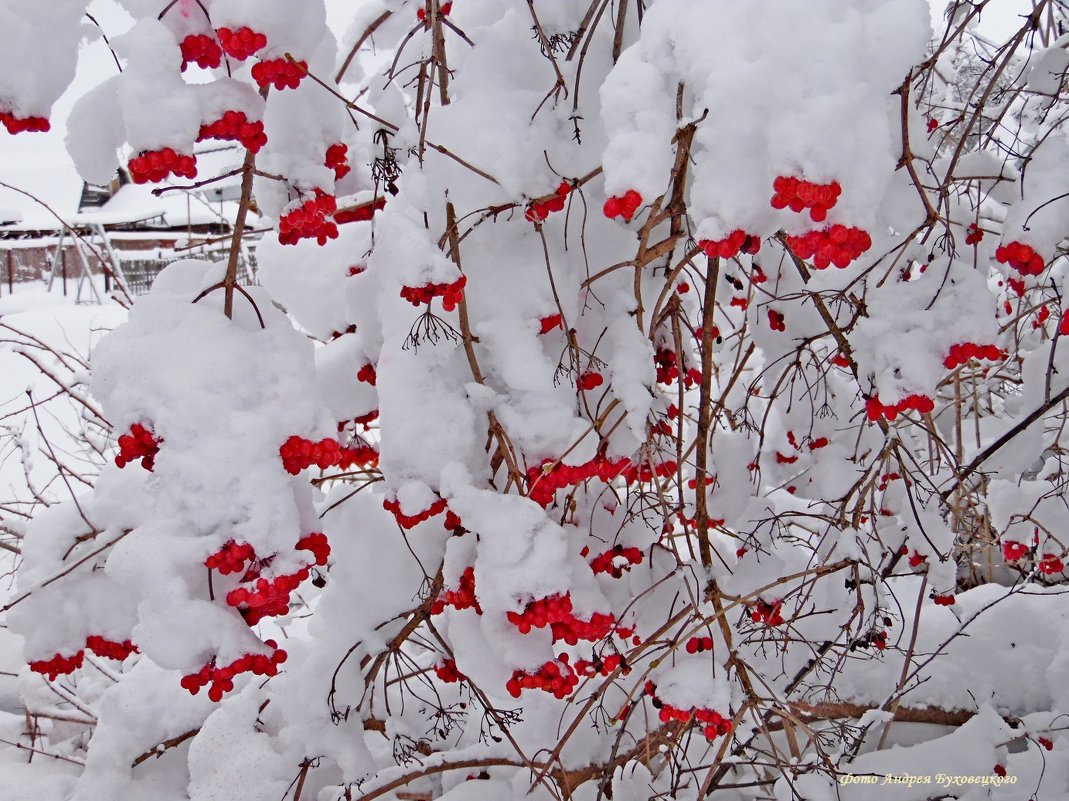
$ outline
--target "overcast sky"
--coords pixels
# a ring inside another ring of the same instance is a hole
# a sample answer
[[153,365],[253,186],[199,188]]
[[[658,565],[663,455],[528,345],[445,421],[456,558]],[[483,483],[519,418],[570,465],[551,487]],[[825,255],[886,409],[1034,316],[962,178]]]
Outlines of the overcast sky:
[[[0,128],[0,180],[37,194],[65,215],[73,212],[80,193],[81,185],[63,145],[64,122],[76,98],[117,71],[109,49],[99,40],[82,48],[75,82],[57,103],[52,114],[52,131],[46,134],[23,134],[12,137]],[[1031,9],[1031,0],[991,0],[984,14],[981,30],[995,36],[1019,25],[1019,15]],[[110,39],[129,28],[132,19],[112,0],[93,0],[90,10]],[[20,196],[0,188],[0,208],[18,208],[26,222],[50,218],[46,211]],[[329,24],[339,37],[344,34],[351,11],[362,0],[327,0]],[[946,6],[946,0],[930,0],[937,30],[943,30],[942,12]],[[576,0],[548,0],[548,2],[572,2]]]

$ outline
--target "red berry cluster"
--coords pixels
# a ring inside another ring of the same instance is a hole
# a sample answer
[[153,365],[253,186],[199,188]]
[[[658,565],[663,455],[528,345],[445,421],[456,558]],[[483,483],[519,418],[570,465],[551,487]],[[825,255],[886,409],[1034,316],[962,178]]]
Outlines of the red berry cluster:
[[1055,554],[1049,553],[1044,553],[1038,564],[1038,569],[1045,575],[1052,575],[1062,573],[1065,568],[1063,561]]
[[785,323],[785,317],[783,313],[770,308],[768,311],[768,317],[770,328],[774,331],[785,332],[786,328]]
[[386,201],[385,197],[380,197],[371,202],[348,208],[338,210],[334,216],[335,221],[338,225],[352,222],[369,221],[373,218],[375,212],[384,208]]
[[760,249],[761,243],[760,238],[748,234],[741,229],[737,229],[721,240],[699,240],[698,245],[709,258],[733,258],[741,252],[752,255],[757,253]]
[[641,564],[643,557],[642,551],[636,547],[627,547],[617,544],[612,548],[595,557],[589,564],[595,574],[606,573],[617,579],[622,577],[623,573],[630,570],[631,565]]
[[569,659],[567,654],[561,654],[556,661],[548,661],[533,673],[516,670],[506,684],[506,689],[512,697],[519,698],[524,689],[541,689],[562,700],[568,696],[579,683],[579,677],[573,668],[568,664]]
[[630,221],[642,203],[642,196],[636,191],[630,188],[622,195],[608,198],[604,204],[603,209],[604,215],[610,219],[620,215],[626,223]]
[[415,515],[406,515],[401,510],[399,500],[383,500],[383,508],[392,513],[401,527],[406,530],[412,528],[420,523],[424,522],[446,510],[447,504],[446,500],[439,498],[431,504],[431,506]]
[[521,634],[527,634],[534,628],[550,627],[554,641],[563,640],[570,645],[576,645],[579,640],[596,641],[606,637],[611,631],[616,618],[611,614],[593,613],[590,619],[586,621],[576,618],[572,613],[572,602],[569,593],[534,600],[528,603],[522,613],[507,612],[507,620],[517,626]]
[[667,460],[652,466],[647,462],[630,466],[624,471],[624,477],[627,484],[640,483],[652,483],[655,476],[662,478],[670,477],[676,473],[678,465],[674,460]]
[[869,234],[862,229],[836,224],[824,229],[812,231],[800,236],[787,236],[788,248],[802,260],[813,259],[814,269],[825,269],[833,264],[839,269],[845,268],[855,259],[870,248],[872,244]]
[[751,620],[754,622],[761,622],[769,626],[776,626],[781,624],[785,621],[781,614],[782,604],[782,600],[777,600],[771,603],[761,600],[755,604],[750,613]]
[[0,123],[2,123],[9,133],[13,135],[24,132],[46,132],[50,130],[50,122],[47,118],[39,117],[32,117],[20,118],[15,116],[9,112],[4,111],[0,111]]
[[591,660],[578,659],[575,664],[575,670],[580,675],[590,678],[600,675],[607,676],[616,670],[622,667],[625,674],[629,673],[630,669],[625,664],[622,656],[618,654],[611,654],[601,657],[595,654]]
[[563,328],[563,319],[561,314],[554,314],[541,318],[540,323],[540,334],[544,335],[557,328]]
[[58,676],[68,674],[82,667],[84,660],[84,650],[80,650],[68,658],[58,653],[50,659],[32,661],[28,664],[32,671],[48,676],[49,680],[55,681]]
[[264,131],[264,125],[262,121],[249,121],[247,117],[242,111],[228,110],[219,119],[201,126],[198,137],[198,141],[209,139],[239,142],[255,155],[267,142],[267,137]]
[[540,465],[532,467],[526,472],[529,485],[529,497],[544,507],[548,507],[552,503],[556,491],[568,486],[580,484],[595,477],[607,483],[624,474],[631,466],[630,459],[624,458],[614,461],[601,456],[597,456],[584,464],[572,466],[561,463],[551,467],[553,460],[547,460]]
[[[913,554],[909,556],[908,563],[911,568],[916,568],[923,564],[927,559],[927,555],[922,554],[918,551],[914,549]],[[909,551],[908,546],[903,546],[901,551],[902,555],[906,555]]]
[[1008,561],[1018,561],[1022,559],[1027,555],[1029,550],[1028,546],[1023,543],[1010,540],[1003,542],[1002,547],[1004,558]]
[[955,596],[951,594],[934,594],[933,599],[935,605],[944,606],[951,606],[955,605]]
[[334,170],[336,180],[340,180],[351,171],[347,158],[348,146],[343,143],[337,143],[330,146],[326,152],[324,166]]
[[121,661],[140,650],[131,641],[115,642],[98,635],[89,635],[86,640],[84,649],[80,649],[69,657],[58,653],[49,659],[45,660],[37,660],[29,662],[30,669],[34,672],[46,675],[53,681],[60,675],[70,674],[84,665],[85,648],[88,649],[98,656]]
[[778,209],[790,208],[794,212],[799,213],[808,208],[813,222],[821,222],[825,220],[829,209],[835,206],[842,189],[837,180],[827,184],[818,184],[794,177],[778,176],[773,183],[774,194],[771,200],[772,207]]
[[367,363],[360,368],[357,373],[357,380],[361,382],[367,383],[372,386],[376,386],[377,380],[377,374],[374,365]]
[[688,640],[684,648],[688,654],[695,654],[713,650],[713,639],[707,636],[705,637],[693,637]]
[[399,295],[416,307],[424,303],[429,305],[435,297],[443,297],[443,310],[452,312],[463,299],[463,291],[466,284],[466,277],[462,275],[458,280],[450,284],[434,283],[429,283],[419,287],[403,286]]
[[464,675],[458,671],[455,661],[452,659],[446,659],[443,663],[434,667],[434,670],[438,678],[445,683],[454,683],[462,681],[466,679]]
[[154,460],[162,440],[157,439],[151,430],[138,423],[133,423],[128,434],[121,435],[118,439],[119,452],[115,458],[115,464],[120,468],[133,461],[140,458],[142,466],[147,470],[152,471],[154,467]]
[[184,676],[180,681],[181,686],[193,695],[197,694],[202,687],[209,686],[208,697],[215,702],[220,701],[224,693],[229,692],[234,688],[233,677],[246,672],[261,676],[275,676],[278,672],[278,666],[287,660],[287,652],[278,648],[274,640],[267,640],[265,644],[274,650],[270,655],[260,654],[246,654],[225,667],[217,667],[214,659],[203,667],[196,673]]
[[951,344],[948,355],[944,360],[944,366],[948,369],[952,369],[960,365],[966,364],[971,358],[999,361],[1005,358],[1005,354],[995,344],[983,346],[972,343]]
[[189,34],[180,43],[180,48],[183,60],[181,69],[183,73],[191,62],[204,69],[217,68],[221,65],[222,55],[222,49],[213,37],[205,34]]
[[540,222],[546,219],[551,212],[557,212],[564,209],[567,195],[572,191],[572,186],[568,181],[563,181],[556,190],[555,194],[544,199],[532,202],[527,208],[525,214],[525,219],[532,222]]
[[143,152],[128,161],[128,167],[132,180],[136,183],[158,182],[173,174],[178,177],[193,178],[197,175],[196,156],[180,154],[169,146],[160,150]]
[[314,532],[306,535],[298,540],[294,550],[305,550],[311,552],[314,558],[314,564],[317,566],[326,566],[331,550],[328,541],[324,533],[318,532]]
[[1045,260],[1030,246],[1017,241],[997,247],[995,254],[998,263],[1008,264],[1024,276],[1039,276],[1045,268]]
[[292,574],[282,574],[269,579],[264,577],[251,574],[258,574],[259,568],[255,566],[243,578],[242,583],[250,586],[238,586],[226,594],[226,601],[229,606],[237,608],[248,625],[253,626],[266,617],[284,615],[288,613],[291,593],[310,576],[309,568],[305,567]]
[[[450,2],[441,3],[439,8],[441,15],[448,16],[454,3]],[[427,20],[428,16],[426,9],[422,7],[416,11],[418,20],[424,22]]]
[[595,389],[604,383],[604,379],[600,372],[594,371],[588,371],[581,374],[578,378],[576,382],[577,389],[581,391],[590,391]]
[[233,30],[223,27],[216,31],[222,48],[228,55],[238,60],[244,60],[267,45],[267,39],[265,35],[254,31],[246,26]]
[[1069,336],[1069,309],[1067,309],[1062,313],[1057,330],[1057,331],[1060,336]]
[[648,680],[646,686],[646,692],[650,695],[652,705],[659,710],[659,718],[662,723],[668,723],[675,720],[685,723],[689,722],[692,718],[703,725],[703,732],[710,741],[718,736],[728,734],[732,729],[732,724],[730,718],[726,718],[714,710],[701,708],[694,708],[685,710],[666,704],[656,696],[656,686]]
[[321,469],[336,466],[344,469],[359,466],[373,465],[377,462],[378,454],[371,446],[361,445],[354,448],[341,447],[335,439],[329,438],[321,439],[318,443],[293,435],[281,446],[279,452],[282,459],[284,469],[292,475],[297,475],[303,470],[314,464]]
[[971,223],[966,229],[965,245],[974,245],[982,241],[984,235],[984,231],[978,227],[975,223]]
[[[678,379],[679,375],[678,355],[669,348],[661,348],[656,351],[654,358],[656,370],[656,379],[658,383],[669,385]],[[684,386],[688,389],[701,383],[702,375],[700,370],[690,368],[684,375]]]
[[119,661],[123,661],[132,654],[140,652],[138,648],[129,639],[122,642],[111,641],[99,635],[90,635],[86,640],[86,647],[98,656]]
[[230,540],[217,551],[206,558],[205,563],[206,568],[218,570],[220,574],[225,575],[244,572],[246,564],[255,558],[255,551],[249,543],[240,543]]
[[455,589],[446,590],[432,605],[431,614],[436,615],[441,614],[448,605],[459,611],[470,608],[474,609],[481,616],[482,610],[476,597],[475,586],[474,566],[468,566],[461,575],[459,586]]
[[897,403],[890,405],[883,404],[876,395],[866,399],[866,408],[868,419],[873,422],[884,416],[887,420],[894,420],[897,415],[908,410],[914,410],[926,415],[934,410],[934,401],[925,395],[911,394]]
[[301,81],[308,71],[307,61],[294,61],[284,58],[277,58],[258,62],[251,68],[251,76],[262,89],[272,84],[277,91],[289,88],[294,89],[298,87]]
[[286,245],[296,244],[300,239],[313,238],[322,246],[329,239],[336,239],[338,235],[337,225],[332,216],[337,209],[335,197],[316,189],[313,198],[308,199],[299,206],[281,216],[279,222],[279,243]]

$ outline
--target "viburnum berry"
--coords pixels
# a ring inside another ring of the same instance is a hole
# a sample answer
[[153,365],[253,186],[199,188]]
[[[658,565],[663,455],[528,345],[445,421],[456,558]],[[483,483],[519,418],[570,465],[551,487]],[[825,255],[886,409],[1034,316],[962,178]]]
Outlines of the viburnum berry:
[[187,154],[180,154],[168,146],[160,150],[144,151],[129,160],[128,165],[132,180],[137,184],[160,181],[172,174],[179,177],[192,178],[197,176],[196,156]]
[[1054,745],[1052,740],[1048,738],[1044,737],[1039,737],[1038,742],[1045,750],[1050,751],[1052,750]]
[[678,378],[679,373],[677,353],[667,348],[659,348],[655,353],[654,358],[656,370],[656,379],[659,384],[670,385]]
[[562,700],[568,696],[579,682],[578,675],[570,665],[567,654],[561,654],[556,661],[548,661],[532,674],[517,669],[506,683],[506,689],[512,697],[519,698],[524,689],[541,689]]
[[630,570],[631,565],[641,564],[643,557],[642,551],[636,547],[627,547],[617,544],[612,548],[595,557],[589,564],[595,574],[606,573],[615,578],[621,578],[624,572]]
[[995,253],[996,260],[1000,263],[1007,264],[1023,275],[1030,276],[1038,276],[1045,270],[1045,262],[1042,256],[1035,251],[1033,247],[1017,241],[1013,241],[1008,244],[999,246]]
[[980,242],[984,237],[984,231],[978,227],[975,223],[971,223],[966,230],[965,245],[974,245]]
[[652,483],[655,477],[664,478],[671,477],[676,473],[678,466],[674,460],[666,460],[652,466],[647,462],[636,465],[629,465],[623,472],[623,477],[628,485],[636,483]]
[[227,110],[219,119],[201,126],[197,141],[212,139],[227,141],[237,141],[255,155],[267,142],[267,137],[264,131],[264,125],[262,121],[249,121],[244,112],[233,110]]
[[620,654],[608,654],[602,657],[595,654],[591,660],[577,659],[574,668],[578,674],[590,678],[597,676],[607,676],[620,668],[626,676],[630,671]]
[[447,500],[439,498],[433,502],[431,506],[416,515],[406,515],[401,510],[400,503],[397,499],[391,500],[387,499],[383,501],[383,508],[392,513],[401,527],[407,530],[445,511],[447,507]]
[[541,222],[547,218],[550,213],[564,210],[567,196],[572,190],[572,185],[567,181],[563,181],[556,190],[554,195],[530,203],[525,212],[525,219],[532,222]]
[[983,359],[993,361],[999,361],[1005,358],[1006,354],[995,345],[979,345],[972,343],[960,343],[951,345],[947,356],[944,360],[944,366],[948,369],[952,369],[960,365],[966,364],[970,359]]
[[938,120],[933,117],[928,119],[927,124],[927,132],[930,134],[936,130],[939,126]]
[[566,593],[532,600],[527,604],[521,613],[510,611],[505,614],[509,622],[516,626],[521,634],[528,634],[534,628],[543,628],[555,622],[568,621],[572,616],[572,603],[570,593]]
[[403,286],[399,295],[416,307],[425,303],[429,305],[435,297],[443,298],[443,310],[452,312],[463,299],[463,291],[466,284],[466,277],[462,275],[455,281],[449,284],[439,283],[428,283],[420,287]]
[[311,552],[314,558],[314,564],[317,566],[326,566],[331,550],[328,541],[324,533],[318,532],[314,532],[306,535],[299,539],[294,550],[306,550]]
[[997,776],[1001,777],[1005,777],[1007,774],[1005,767],[1000,764],[996,764],[993,769],[993,771]]
[[589,371],[580,375],[576,383],[577,388],[582,391],[589,391],[595,389],[604,383],[604,379],[600,372],[594,371]]
[[260,61],[251,68],[251,76],[261,88],[273,85],[276,90],[291,89],[296,89],[308,71],[307,61],[296,61],[285,58],[278,58]]
[[461,575],[458,588],[446,590],[433,602],[431,609],[431,615],[441,614],[448,605],[459,611],[471,608],[479,615],[483,613],[476,596],[475,585],[474,566],[468,566]]
[[1045,575],[1053,575],[1062,573],[1065,568],[1063,561],[1056,554],[1048,553],[1044,553],[1038,564],[1039,571]]
[[142,468],[152,471],[154,467],[154,460],[162,440],[157,439],[152,431],[139,423],[133,423],[128,434],[121,435],[118,439],[119,452],[115,458],[115,464],[120,468],[137,459],[141,459]]
[[278,648],[274,640],[266,640],[265,645],[273,650],[270,655],[260,653],[254,654],[248,653],[226,666],[218,667],[214,658],[196,673],[183,676],[179,684],[194,696],[202,688],[208,686],[208,697],[215,702],[220,701],[224,693],[229,692],[234,688],[234,676],[247,672],[260,676],[276,676],[280,665],[287,660],[287,651]]
[[955,596],[952,594],[933,594],[933,600],[935,605],[944,606],[953,606],[956,602]]
[[835,206],[842,189],[836,180],[826,184],[818,184],[795,177],[779,176],[773,182],[774,193],[771,200],[772,207],[778,209],[790,208],[792,211],[800,213],[806,209],[810,209],[810,217],[815,222],[821,222],[825,220],[829,209]]
[[781,624],[785,621],[781,614],[782,600],[777,600],[770,603],[760,599],[751,609],[750,615],[752,622],[761,622],[769,626],[776,626]]
[[372,446],[360,445],[354,448],[340,446],[335,439],[325,438],[316,443],[293,434],[280,448],[279,452],[285,470],[293,475],[297,475],[314,464],[321,469],[335,466],[346,469],[356,466],[365,466],[377,464],[378,454]]
[[357,380],[361,382],[367,383],[372,386],[375,386],[377,381],[377,374],[374,365],[367,363],[360,368],[357,373]]
[[1062,313],[1057,329],[1058,336],[1069,336],[1069,308]]
[[37,660],[29,662],[30,669],[34,672],[46,675],[51,681],[55,681],[59,675],[69,674],[82,667],[84,660],[84,651],[80,650],[70,656],[66,657],[59,653],[47,660]]
[[528,497],[545,507],[552,503],[556,491],[567,486],[576,485],[595,478],[608,482],[626,474],[632,466],[630,460],[624,458],[614,461],[600,455],[581,465],[572,466],[562,463],[554,465],[552,460],[546,460],[541,464],[530,468],[527,472],[529,488]]
[[934,410],[934,401],[927,396],[916,394],[911,394],[897,403],[890,405],[883,404],[876,395],[866,399],[866,410],[869,421],[875,421],[884,416],[887,420],[894,420],[897,415],[907,410],[915,410],[924,415]]
[[456,662],[452,659],[446,659],[444,662],[434,667],[435,673],[440,680],[446,683],[454,683],[463,681],[467,678],[457,670]]
[[257,32],[246,26],[243,26],[234,30],[227,28],[220,28],[216,31],[222,50],[228,55],[238,60],[244,60],[266,46],[268,41],[264,34]]
[[[908,563],[911,568],[915,568],[927,561],[927,556],[922,554],[918,551],[914,549],[913,554],[909,556]],[[904,545],[903,551],[907,550]]]
[[607,199],[603,207],[603,211],[606,217],[611,218],[618,216],[622,217],[625,222],[629,222],[642,204],[642,197],[637,191],[630,189],[620,196],[614,196]]
[[373,218],[375,212],[384,208],[386,201],[386,197],[379,197],[373,201],[355,206],[339,209],[334,215],[334,220],[339,225],[352,222],[369,221]]
[[786,328],[785,323],[785,316],[780,312],[773,309],[768,309],[768,317],[770,328],[774,331],[785,332]]
[[337,208],[335,197],[316,188],[312,197],[287,207],[289,210],[282,213],[279,220],[279,243],[286,245],[292,245],[305,238],[314,238],[321,246],[329,239],[337,239],[339,230],[333,216]]
[[220,574],[225,575],[244,572],[246,564],[254,560],[256,556],[255,551],[249,543],[240,543],[230,540],[216,552],[208,556],[205,561],[205,567],[217,570]]
[[29,117],[20,118],[7,111],[0,111],[0,124],[3,124],[9,133],[13,135],[24,132],[47,132],[51,129],[50,122],[47,118],[33,116]]
[[703,725],[703,732],[710,741],[718,736],[730,733],[732,726],[731,720],[712,709],[701,708],[681,709],[665,703],[656,696],[656,686],[650,681],[646,682],[646,692],[650,696],[652,705],[658,710],[659,718],[662,723],[677,721],[685,723],[690,722],[692,718]]
[[140,650],[129,640],[119,642],[111,641],[99,635],[90,635],[86,640],[86,648],[98,656],[118,661],[122,661]]
[[180,70],[184,72],[190,63],[194,63],[199,67],[206,69],[218,68],[221,64],[223,52],[220,46],[214,37],[204,34],[189,34],[179,43],[183,61]]
[[557,328],[563,328],[563,319],[561,314],[554,314],[540,318],[540,335],[544,335]]
[[713,639],[707,636],[705,637],[693,637],[688,640],[685,646],[686,652],[690,654],[700,653],[713,650]]
[[343,143],[336,143],[327,148],[324,166],[334,170],[335,176],[335,180],[340,180],[351,171],[347,158],[348,146]]
[[269,578],[261,576],[254,577],[228,592],[225,599],[229,606],[237,608],[247,624],[253,626],[266,617],[273,617],[288,614],[291,593],[311,575],[307,566],[291,574],[282,574]]
[[[448,16],[451,10],[453,3],[451,2],[440,3],[439,10],[442,16]],[[418,20],[422,22],[426,22],[428,18],[426,7],[419,7],[416,12]]]
[[800,236],[787,236],[787,246],[799,258],[805,260],[812,259],[814,268],[819,270],[827,268],[833,264],[838,268],[844,269],[873,245],[869,234],[861,229],[836,224],[824,229],[812,231]]
[[760,238],[747,234],[744,230],[737,229],[722,240],[699,240],[698,245],[709,258],[733,258],[741,252],[752,255],[757,253],[760,249],[761,243]]

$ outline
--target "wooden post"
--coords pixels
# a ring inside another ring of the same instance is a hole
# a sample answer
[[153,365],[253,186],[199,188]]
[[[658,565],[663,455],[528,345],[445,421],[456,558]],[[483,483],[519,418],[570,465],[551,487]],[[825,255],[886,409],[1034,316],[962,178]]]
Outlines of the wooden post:
[[67,270],[66,249],[64,248],[61,252],[62,279],[63,281],[63,294],[65,298],[68,294],[67,283]]

